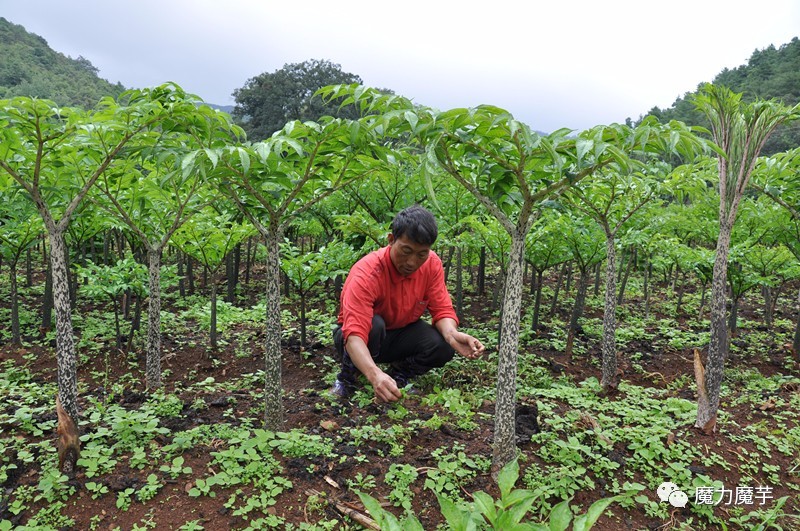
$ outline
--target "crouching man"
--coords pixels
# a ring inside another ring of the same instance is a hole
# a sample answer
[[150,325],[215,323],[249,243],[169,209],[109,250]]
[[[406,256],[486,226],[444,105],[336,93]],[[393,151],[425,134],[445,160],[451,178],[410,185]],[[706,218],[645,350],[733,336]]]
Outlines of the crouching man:
[[[334,343],[341,360],[341,369],[330,393],[339,397],[349,397],[356,388],[359,371],[372,385],[376,396],[380,401],[391,402],[401,399],[401,391],[412,379],[447,363],[456,351],[467,358],[474,359],[482,355],[486,348],[479,340],[457,329],[458,320],[445,284],[442,261],[431,249],[438,235],[437,225],[432,213],[416,204],[398,213],[392,222],[387,246],[362,258],[351,269],[342,289],[340,310],[338,318],[339,326],[334,332]],[[433,325],[420,319],[426,311],[430,313]],[[385,373],[377,364],[389,365]]]

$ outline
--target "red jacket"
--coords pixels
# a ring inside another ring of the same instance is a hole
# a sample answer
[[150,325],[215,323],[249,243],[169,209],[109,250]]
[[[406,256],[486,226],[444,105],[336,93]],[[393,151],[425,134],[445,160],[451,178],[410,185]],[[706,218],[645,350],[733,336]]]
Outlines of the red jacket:
[[387,330],[402,328],[418,320],[428,309],[434,323],[443,318],[451,318],[458,322],[444,279],[444,272],[441,260],[432,250],[423,265],[407,278],[398,272],[390,258],[390,247],[386,246],[363,257],[352,267],[344,284],[341,295],[341,304],[338,320],[342,327],[344,341],[353,333],[367,342],[374,315],[380,315],[385,321]]

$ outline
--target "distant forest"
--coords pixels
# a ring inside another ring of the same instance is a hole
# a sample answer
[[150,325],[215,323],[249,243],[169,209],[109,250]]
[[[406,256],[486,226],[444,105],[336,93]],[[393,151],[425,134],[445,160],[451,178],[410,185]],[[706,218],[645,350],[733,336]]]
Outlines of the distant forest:
[[50,99],[62,106],[74,106],[86,108],[94,107],[102,97],[118,95],[126,89],[120,83],[114,84],[98,77],[98,71],[89,60],[79,56],[76,60],[51,49],[45,39],[37,35],[27,32],[23,26],[14,24],[0,16],[0,65],[0,98],[10,98],[18,96],[26,96]]
[[[98,76],[98,71],[89,60],[81,56],[73,59],[51,49],[44,38],[26,31],[24,27],[10,22],[0,16],[0,57],[4,57],[0,65],[0,98],[19,96],[30,96],[50,99],[61,105],[91,108],[104,96],[116,96],[126,89],[120,83],[113,84]],[[734,69],[725,69],[712,80],[714,84],[724,85],[736,92],[743,92],[745,100],[777,98],[789,106],[800,102],[800,41],[796,36],[792,41],[779,47],[771,46],[754,52],[747,63]],[[692,125],[705,125],[704,120],[691,103],[691,93],[686,93],[665,110],[655,107],[645,114],[657,117],[660,121],[679,120]],[[773,135],[763,153],[770,154],[800,146],[800,124],[782,128]],[[231,106],[220,108],[230,112]]]
[[[747,64],[731,69],[725,69],[712,80],[714,84],[726,86],[735,92],[742,93],[745,100],[762,99],[777,99],[788,105],[800,103],[800,41],[796,36],[792,41],[777,48],[772,45],[762,50],[754,51]],[[683,97],[679,97],[670,108],[662,110],[655,106],[647,113],[656,117],[661,121],[678,120],[691,125],[706,125],[703,116],[696,111],[691,101],[692,93],[686,93]],[[766,155],[788,150],[800,145],[800,123],[777,130],[771,137],[762,153]]]

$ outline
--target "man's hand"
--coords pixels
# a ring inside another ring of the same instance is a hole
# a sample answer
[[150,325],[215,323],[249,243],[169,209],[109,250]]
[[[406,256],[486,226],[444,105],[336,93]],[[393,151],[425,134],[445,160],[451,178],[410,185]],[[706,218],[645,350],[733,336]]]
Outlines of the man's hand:
[[379,371],[371,380],[376,396],[380,401],[387,402],[394,402],[402,398],[402,391],[398,388],[394,379],[383,371]]
[[468,334],[458,331],[453,331],[447,342],[461,355],[469,359],[475,359],[481,356],[485,352],[485,347],[479,340]]
[[375,364],[363,339],[352,334],[348,339],[346,344],[346,348],[354,365],[365,375],[372,385],[377,399],[384,402],[393,402],[399,400],[402,396],[402,392],[398,388],[394,379],[384,372]]

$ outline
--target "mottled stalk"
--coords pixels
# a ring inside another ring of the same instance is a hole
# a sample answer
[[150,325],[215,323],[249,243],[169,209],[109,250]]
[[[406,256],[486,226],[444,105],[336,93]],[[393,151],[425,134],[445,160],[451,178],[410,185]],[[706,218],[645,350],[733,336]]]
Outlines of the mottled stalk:
[[270,227],[266,234],[267,259],[266,270],[267,281],[266,292],[266,322],[265,389],[265,425],[267,429],[274,430],[282,429],[284,418],[282,399],[282,371],[280,301],[280,251],[279,244],[281,240],[280,231],[276,228]]
[[715,260],[713,270],[710,306],[710,338],[707,362],[705,369],[705,393],[699,393],[696,427],[709,431],[713,431],[716,423],[717,413],[719,407],[721,384],[723,375],[724,363],[728,353],[729,345],[726,304],[727,300],[726,288],[728,259],[732,227],[732,223],[722,223],[717,243]]
[[512,241],[503,300],[501,335],[498,348],[498,373],[495,414],[495,428],[493,446],[493,461],[492,470],[494,476],[506,464],[516,458],[515,423],[516,389],[521,303],[523,288],[523,250],[526,231],[512,236]]
[[148,254],[149,282],[148,317],[148,322],[146,356],[146,381],[148,389],[155,389],[161,386],[161,345],[160,312],[161,305],[160,298],[160,270],[163,250],[159,249],[149,249]]
[[618,385],[618,368],[616,348],[616,321],[615,314],[617,305],[616,290],[616,253],[613,235],[607,234],[606,246],[607,252],[605,301],[603,323],[602,360],[602,374],[601,385],[604,390],[616,389]]
[[56,350],[58,391],[61,402],[65,410],[72,419],[79,419],[79,412],[77,402],[77,364],[71,317],[71,309],[66,255],[67,251],[63,233],[56,231],[48,231],[51,250],[50,254],[53,283],[53,299],[56,321]]

